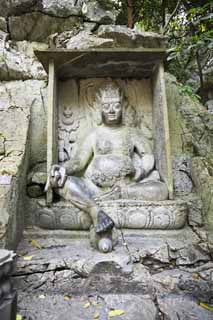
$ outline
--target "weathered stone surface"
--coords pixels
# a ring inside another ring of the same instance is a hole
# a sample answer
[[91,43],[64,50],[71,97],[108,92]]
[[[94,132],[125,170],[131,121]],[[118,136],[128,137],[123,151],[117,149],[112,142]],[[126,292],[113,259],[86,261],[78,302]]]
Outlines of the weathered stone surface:
[[188,210],[188,222],[190,226],[194,226],[201,227],[204,225],[204,219],[203,214],[204,216],[203,209],[203,204],[200,198],[196,197],[189,197],[187,198]]
[[[144,229],[178,229],[183,227],[186,221],[187,207],[184,202],[162,201],[157,202],[122,200],[118,200],[114,201],[101,201],[100,206],[113,220],[117,228]],[[81,229],[88,229],[91,222],[87,215],[68,202],[62,201],[56,203],[50,208],[46,208],[45,202],[39,201],[32,203],[33,208],[33,213],[29,210],[29,217],[36,217],[36,226],[47,228],[54,229],[66,229],[70,230]]]
[[16,15],[18,16],[25,13],[34,12],[38,11],[46,13],[46,14],[58,17],[67,17],[75,15],[81,15],[82,0],[76,0],[78,1],[72,0],[71,1],[65,0],[60,0],[60,2],[55,0],[38,0],[40,1],[32,0],[14,0],[10,1],[6,0],[2,0],[0,4],[0,14],[3,16],[7,16]]
[[[13,162],[16,168],[19,164],[17,159],[19,155],[24,154],[28,133],[30,138],[32,149],[30,153],[32,162],[41,161],[45,159],[46,155],[45,138],[46,140],[45,117],[45,106],[44,104],[46,85],[45,81],[29,80],[27,81],[13,81],[4,83],[2,82],[0,86],[0,120],[2,124],[0,132],[1,135],[4,139],[5,151],[5,158],[1,160],[1,171],[3,170],[10,171],[10,168]],[[31,112],[31,126],[29,131],[29,118]],[[8,161],[8,167],[6,166]]]
[[5,143],[4,145],[5,140],[2,135],[1,137],[0,135],[0,156],[4,155],[5,153]]
[[169,108],[169,115],[170,133],[172,152],[173,155],[179,155],[183,153],[192,155],[194,153],[197,155],[211,158],[213,150],[213,138],[212,134],[213,118],[212,114],[206,112],[206,108],[197,101],[186,94],[181,93],[181,88],[178,84],[176,80],[172,75],[166,74],[166,79],[167,101]]
[[87,31],[81,31],[76,35],[70,38],[70,39],[63,40],[60,34],[56,41],[56,47],[64,47],[68,49],[82,49],[102,47],[111,47],[114,43],[112,39],[104,39],[92,34],[91,32]]
[[80,16],[81,14],[81,5],[82,1],[77,0],[64,0],[60,1],[56,0],[42,0],[42,12],[47,13],[45,14],[51,15],[57,17],[61,17]]
[[[109,310],[120,309],[126,313],[118,319],[140,320],[142,315],[144,320],[156,319],[175,315],[174,311],[179,313],[180,317],[193,315],[192,320],[201,315],[205,318],[206,311],[195,305],[194,301],[210,302],[213,287],[210,280],[210,272],[213,266],[211,262],[205,263],[200,262],[199,266],[195,268],[190,267],[186,270],[181,270],[174,266],[174,259],[170,263],[165,259],[160,246],[178,238],[183,245],[187,247],[189,243],[194,241],[187,229],[184,235],[188,237],[188,242],[184,242],[183,232],[176,231],[175,235],[166,231],[160,237],[152,232],[145,231],[139,234],[124,233],[114,251],[106,255],[93,250],[90,246],[87,239],[71,239],[71,233],[64,234],[64,238],[51,234],[45,240],[45,235],[41,233],[39,238],[34,230],[34,235],[29,232],[26,240],[21,242],[18,251],[19,255],[15,280],[19,295],[19,312],[24,316],[33,316],[37,312],[42,320],[52,319],[61,312],[60,306],[63,305],[65,309],[77,315],[75,319],[81,319],[84,311],[84,319],[91,319],[91,315],[98,311],[101,320],[107,320]],[[42,308],[37,309],[38,299],[41,300]],[[200,276],[205,272],[207,277],[205,281]],[[82,309],[81,318],[78,318],[78,309]],[[82,307],[90,300],[88,308]],[[142,254],[142,250],[147,251],[147,255]],[[192,314],[188,307],[187,302],[192,309]],[[27,260],[24,256],[32,258]],[[138,252],[138,259],[135,258]],[[99,306],[96,310],[97,302]],[[201,309],[205,313],[200,313]]]
[[208,112],[213,113],[213,99],[211,99],[207,101],[205,105],[207,107],[208,111]]
[[33,184],[27,187],[27,193],[30,197],[35,198],[39,197],[43,195],[44,195],[44,188],[43,188],[40,186],[36,184]]
[[5,45],[6,42],[9,38],[9,34],[5,32],[0,30],[0,46],[1,48],[3,43]]
[[[32,318],[38,315],[40,320],[58,320],[59,318],[65,320],[70,320],[70,314],[74,320],[88,320],[96,318],[103,320],[109,319],[109,312],[113,310],[122,310],[124,314],[113,318],[121,320],[153,320],[157,319],[157,309],[153,301],[147,296],[140,295],[138,296],[129,294],[121,295],[107,295],[101,294],[97,297],[88,296],[84,295],[80,296],[61,295],[57,293],[53,295],[48,295],[40,294],[38,297],[32,296],[21,295],[19,306],[19,313],[24,316]],[[62,272],[60,272],[60,276],[62,277]],[[39,301],[39,307],[38,304],[38,299]]]
[[177,265],[192,265],[198,262],[203,261],[208,261],[210,260],[210,256],[203,251],[199,246],[196,246],[188,245],[188,247],[183,248],[178,251],[178,256],[176,261]]
[[2,0],[0,3],[0,12],[1,16],[6,16],[14,14],[18,14],[19,15],[26,12],[32,11],[37,8],[39,8],[40,1],[30,0],[14,0],[10,1],[6,0]]
[[97,34],[98,36],[104,38],[111,39],[114,41],[114,45],[117,46],[135,48],[135,47],[156,48],[164,48],[166,44],[166,40],[167,38],[161,35],[151,32],[141,32],[134,30],[128,28],[124,26],[114,25],[108,25],[104,26],[105,25],[98,27]]
[[110,6],[110,0],[107,4],[107,2],[93,0],[89,0],[84,2],[82,8],[82,12],[86,19],[93,22],[97,22],[100,24],[106,24],[115,23],[116,18],[118,14],[118,12],[114,10],[112,10],[112,2]]
[[28,175],[27,179],[27,183],[29,184],[33,183],[42,185],[46,184],[47,178],[47,166],[46,162],[45,162],[37,164],[33,167]]
[[76,27],[80,27],[81,23],[81,18],[75,17],[70,17],[66,19],[62,18],[54,17],[49,16],[45,14],[34,12],[36,13],[28,13],[21,16],[11,16],[9,19],[9,24],[11,39],[18,41],[22,40],[35,41],[43,41],[43,42],[47,41],[47,37],[51,34],[58,32],[59,33],[67,30],[71,30]]
[[196,189],[200,195],[201,199],[203,200],[203,204],[204,218],[207,223],[209,229],[210,227],[210,230],[213,226],[213,219],[212,215],[213,209],[213,196],[212,198],[213,190],[213,183],[212,166],[211,162],[206,159],[203,157],[194,157],[192,163],[192,176]]
[[7,33],[7,23],[5,18],[1,17],[0,18],[0,30],[6,33]]
[[46,74],[40,62],[38,61],[33,53],[33,49],[38,49],[45,48],[45,45],[34,43],[30,44],[25,41],[20,43],[15,44],[11,43],[7,43],[7,46],[4,45],[3,40],[0,44],[0,80],[8,81],[9,80],[17,80],[22,79],[20,80],[32,79],[32,78],[40,80],[46,79]]
[[147,319],[153,320],[157,319],[158,313],[157,309],[154,303],[149,296],[144,296],[124,295],[109,295],[104,297],[107,306],[110,310],[117,309],[124,310],[125,314],[123,316],[119,317],[120,319],[131,320],[136,320]]
[[174,189],[175,193],[182,193],[187,194],[192,192],[193,187],[193,183],[190,174],[191,176],[191,160],[190,156],[184,155],[180,155],[182,156],[176,157],[173,161],[173,175]]
[[203,319],[208,320],[212,319],[212,312],[205,309],[198,305],[196,301],[186,296],[181,297],[181,296],[176,295],[172,295],[170,296],[165,297],[161,298],[158,298],[158,303],[161,311],[165,317],[166,319],[171,320],[186,320]]

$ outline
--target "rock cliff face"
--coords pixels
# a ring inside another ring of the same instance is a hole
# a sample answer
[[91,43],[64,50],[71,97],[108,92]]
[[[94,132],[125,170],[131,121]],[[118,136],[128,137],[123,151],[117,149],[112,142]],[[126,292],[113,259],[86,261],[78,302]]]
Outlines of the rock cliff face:
[[[0,206],[1,210],[0,221],[0,238],[3,246],[15,246],[23,228],[24,222],[23,212],[26,177],[27,172],[34,166],[45,162],[46,154],[47,76],[42,66],[34,54],[35,49],[55,48],[82,49],[93,47],[140,47],[163,48],[166,44],[166,38],[151,32],[138,32],[116,24],[117,11],[113,9],[113,1],[108,1],[107,6],[104,1],[88,0],[37,0],[1,0],[0,5],[0,119],[1,123],[0,132]],[[209,194],[209,188],[212,184],[212,173],[211,160],[213,153],[213,116],[205,111],[203,106],[181,93],[175,79],[168,75],[167,80],[167,88],[173,159],[176,192],[189,193],[195,188],[201,193],[201,197],[204,202],[204,212],[211,222],[212,198]],[[10,228],[14,228],[13,233]]]
[[205,107],[200,104],[197,100],[182,93],[179,85],[174,77],[168,74],[167,77],[167,97],[169,109],[169,117],[173,162],[175,187],[178,191],[189,192],[194,187],[195,190],[200,196],[203,201],[203,212],[207,223],[210,228],[213,226],[213,170],[213,115],[207,111]]

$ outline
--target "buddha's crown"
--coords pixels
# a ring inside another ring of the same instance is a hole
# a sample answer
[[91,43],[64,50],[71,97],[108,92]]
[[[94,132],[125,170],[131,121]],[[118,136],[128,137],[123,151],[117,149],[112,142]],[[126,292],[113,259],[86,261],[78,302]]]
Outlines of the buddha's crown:
[[99,88],[99,90],[98,94],[99,98],[104,99],[102,100],[109,99],[120,99],[122,95],[121,89],[120,89],[116,83],[112,82],[107,82],[109,83],[106,83]]

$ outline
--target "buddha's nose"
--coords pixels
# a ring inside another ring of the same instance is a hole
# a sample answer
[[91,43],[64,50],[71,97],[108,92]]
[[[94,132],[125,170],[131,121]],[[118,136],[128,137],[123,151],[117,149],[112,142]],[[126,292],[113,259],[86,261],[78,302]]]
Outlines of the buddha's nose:
[[115,109],[114,111],[114,105],[112,104],[110,104],[110,108],[109,111],[110,113],[114,113]]

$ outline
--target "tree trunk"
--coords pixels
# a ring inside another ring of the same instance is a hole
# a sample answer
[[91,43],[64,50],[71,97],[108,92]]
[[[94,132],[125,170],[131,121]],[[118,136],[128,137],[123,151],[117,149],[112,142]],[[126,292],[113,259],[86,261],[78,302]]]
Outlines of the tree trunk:
[[132,29],[134,25],[133,20],[133,0],[127,0],[127,4],[128,20],[128,27]]

